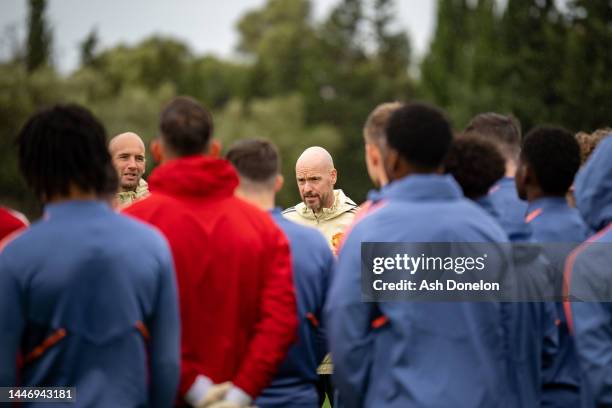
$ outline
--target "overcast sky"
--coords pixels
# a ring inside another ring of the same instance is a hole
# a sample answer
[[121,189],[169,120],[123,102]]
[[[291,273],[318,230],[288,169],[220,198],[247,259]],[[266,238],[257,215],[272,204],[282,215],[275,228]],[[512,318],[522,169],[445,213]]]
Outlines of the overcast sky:
[[[236,23],[241,15],[247,11],[262,6],[266,0],[58,0],[48,0],[48,18],[53,30],[55,62],[62,72],[67,72],[75,68],[79,61],[78,45],[95,26],[103,49],[121,43],[133,44],[152,34],[168,35],[186,41],[196,54],[212,53],[225,57],[231,56],[237,42]],[[435,0],[396,0],[399,24],[409,32],[415,53],[420,56],[427,47],[433,30]],[[0,0],[0,58],[5,58],[10,52],[10,41],[7,34],[13,28],[20,39],[26,38],[27,0]],[[315,17],[319,19],[328,14],[331,8],[339,0],[313,0]]]

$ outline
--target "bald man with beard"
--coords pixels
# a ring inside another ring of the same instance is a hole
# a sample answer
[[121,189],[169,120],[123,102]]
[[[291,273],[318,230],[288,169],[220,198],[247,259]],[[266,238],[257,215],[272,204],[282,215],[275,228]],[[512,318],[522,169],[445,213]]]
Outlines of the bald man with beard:
[[337,171],[334,167],[332,156],[323,148],[318,146],[314,146],[306,149],[296,161],[296,179],[302,202],[283,211],[283,215],[288,219],[303,225],[315,227],[321,231],[331,249],[336,253],[345,230],[352,222],[357,211],[357,205],[339,189],[334,190],[334,186],[337,180]]
[[[308,148],[301,154],[296,163],[296,179],[302,202],[283,211],[284,217],[299,224],[314,227],[322,233],[333,252],[336,256],[343,236],[348,226],[352,224],[358,209],[357,205],[339,189],[333,190],[337,180],[337,171],[334,167],[333,160],[328,151],[318,145]],[[329,353],[318,368],[317,373],[322,376],[319,391],[326,393],[330,401],[333,399],[334,392],[330,377],[333,372],[333,365]]]
[[132,132],[127,132],[115,136],[109,143],[109,151],[111,155],[114,168],[117,170],[119,179],[119,191],[116,197],[120,206],[126,206],[137,200],[145,197],[149,194],[147,182],[143,178],[146,163],[144,142],[138,135]]

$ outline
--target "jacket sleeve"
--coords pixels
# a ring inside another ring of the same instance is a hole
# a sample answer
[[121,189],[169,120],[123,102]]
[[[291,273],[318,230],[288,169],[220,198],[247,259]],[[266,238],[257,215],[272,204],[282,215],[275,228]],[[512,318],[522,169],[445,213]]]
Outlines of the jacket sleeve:
[[264,274],[265,278],[260,296],[259,320],[256,326],[255,333],[248,346],[246,355],[239,369],[233,379],[233,383],[255,399],[271,381],[285,357],[288,350],[297,337],[297,308],[292,276],[291,259],[289,247],[286,237],[276,226],[270,224],[270,239],[268,243],[269,249],[267,256],[268,263]]
[[151,337],[150,344],[151,378],[151,407],[167,407],[173,405],[179,381],[180,347],[180,324],[176,283],[172,260],[169,249],[165,246],[162,256],[159,285],[155,308],[149,322],[149,326]]
[[0,386],[3,387],[16,385],[17,359],[19,348],[19,344],[25,325],[25,320],[23,298],[23,292],[20,287],[18,282],[13,273],[9,270],[5,254],[0,251],[0,334],[0,376]]
[[362,407],[369,380],[369,375],[372,364],[373,336],[371,329],[372,319],[374,312],[374,304],[361,301],[361,242],[358,229],[354,229],[347,238],[342,249],[335,269],[325,310],[328,326],[328,340],[334,364],[334,382],[340,394],[340,399],[345,406],[357,408]]
[[593,406],[604,406],[612,405],[612,303],[598,302],[594,300],[604,298],[597,295],[603,287],[609,286],[610,281],[603,273],[609,270],[609,265],[600,265],[588,256],[579,256],[573,265],[569,289],[570,295],[587,301],[583,302],[577,301],[571,303],[571,315],[568,319],[573,329],[576,341],[576,348],[584,381],[586,399],[594,402]]

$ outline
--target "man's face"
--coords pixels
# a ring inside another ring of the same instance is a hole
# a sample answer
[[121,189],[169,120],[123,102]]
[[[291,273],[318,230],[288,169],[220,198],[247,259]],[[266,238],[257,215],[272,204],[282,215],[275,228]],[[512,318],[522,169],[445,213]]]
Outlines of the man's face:
[[324,208],[332,207],[334,200],[333,188],[336,181],[336,170],[327,168],[320,165],[298,164],[296,167],[296,177],[300,195],[305,205],[316,213],[318,213]]
[[135,191],[139,182],[143,175],[145,170],[145,152],[144,145],[138,136],[132,137],[124,137],[114,143],[111,151],[113,164],[118,173],[120,187],[122,191]]

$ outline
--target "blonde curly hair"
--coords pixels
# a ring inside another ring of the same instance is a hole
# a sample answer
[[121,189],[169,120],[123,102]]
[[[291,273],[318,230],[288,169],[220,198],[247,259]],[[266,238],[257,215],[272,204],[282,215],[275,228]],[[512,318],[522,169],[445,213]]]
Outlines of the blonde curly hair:
[[590,134],[585,132],[580,132],[575,135],[576,139],[580,147],[581,160],[581,164],[584,164],[596,147],[604,138],[612,135],[612,128],[606,127],[597,130]]

